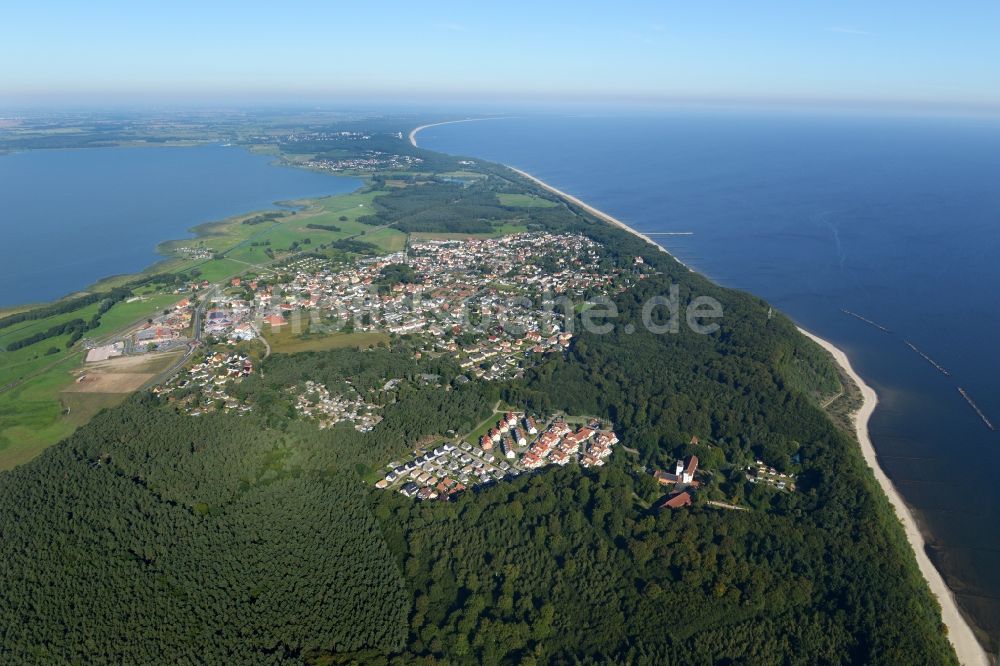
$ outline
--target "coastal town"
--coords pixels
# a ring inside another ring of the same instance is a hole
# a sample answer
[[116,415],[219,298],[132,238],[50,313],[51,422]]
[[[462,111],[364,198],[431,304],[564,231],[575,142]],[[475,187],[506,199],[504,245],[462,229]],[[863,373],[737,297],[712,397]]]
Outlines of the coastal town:
[[252,411],[252,406],[238,401],[227,390],[232,382],[240,380],[253,372],[253,360],[247,356],[238,354],[226,354],[217,352],[206,355],[204,359],[189,366],[165,384],[153,388],[154,395],[169,396],[176,391],[184,392],[184,396],[177,401],[171,398],[170,402],[183,409],[185,413],[191,416],[198,416],[211,411],[246,413]]
[[406,251],[356,259],[352,264],[339,266],[315,257],[300,258],[275,269],[275,274],[266,278],[234,278],[205,315],[204,332],[216,339],[234,341],[251,340],[265,331],[289,326],[302,330],[374,332],[419,338],[422,352],[449,355],[475,379],[494,380],[519,376],[531,363],[531,355],[566,351],[574,337],[566,313],[573,314],[571,298],[584,299],[621,293],[646,275],[640,266],[626,270],[604,262],[598,245],[580,234],[523,233],[489,239],[412,241]]
[[[191,342],[195,295],[202,294],[201,336],[204,347],[195,360],[153,391],[190,417],[215,412],[242,415],[256,410],[236,387],[255,372],[263,342],[285,332],[339,336],[348,331],[404,338],[414,354],[452,358],[462,373],[456,382],[515,379],[546,355],[567,351],[574,339],[566,314],[557,301],[615,295],[649,276],[641,260],[622,267],[604,260],[600,245],[579,234],[516,233],[497,238],[413,239],[403,252],[358,257],[344,264],[310,254],[275,263],[269,271],[233,277],[219,286],[203,281],[187,284],[190,296],[136,328],[109,353],[134,353]],[[565,418],[508,411],[473,433],[413,450],[413,458],[393,463],[375,485],[418,499],[451,499],[466,490],[504,481],[554,465],[604,466],[619,440],[611,426],[590,418],[571,427]],[[294,414],[323,430],[345,424],[361,432],[371,432],[382,419],[383,405],[356,390],[349,380],[332,387],[309,379],[284,391]],[[669,470],[652,472],[666,494],[655,506],[659,511],[689,507],[701,485],[697,456],[687,456]],[[794,490],[794,480],[760,463],[747,469],[747,482],[764,484],[779,490]],[[401,379],[385,379],[382,395],[397,389]]]
[[84,360],[89,363],[99,362],[125,355],[143,354],[154,351],[164,352],[187,347],[191,342],[191,333],[193,310],[190,299],[182,298],[170,307],[106,341],[99,344],[89,338],[83,341],[84,347],[88,350]]
[[[406,251],[373,257],[360,257],[344,266],[313,256],[294,258],[276,266],[268,276],[233,277],[207,300],[201,326],[205,343],[229,346],[229,352],[207,350],[202,359],[179,373],[155,391],[165,396],[180,391],[185,397],[175,403],[191,416],[215,410],[245,414],[254,408],[237,400],[232,389],[253,369],[248,352],[235,353],[235,346],[288,329],[334,335],[347,331],[407,337],[416,354],[451,357],[463,372],[462,381],[493,381],[517,378],[547,354],[564,353],[572,343],[571,321],[573,300],[611,295],[625,290],[647,275],[640,263],[625,269],[605,261],[598,244],[579,234],[521,233],[496,238],[412,241]],[[297,413],[327,428],[346,420],[365,432],[378,422],[377,408],[356,395],[332,394],[320,385],[303,387],[297,399]],[[191,325],[192,301],[184,298],[170,311],[149,321],[126,343],[130,349],[151,349],[190,342],[182,333]],[[556,443],[544,437],[536,448],[528,449],[522,464],[527,470],[540,466]],[[590,458],[584,450],[582,465],[597,465],[603,458],[599,448]],[[551,461],[562,465],[573,452],[554,450]],[[189,285],[194,292],[211,287],[205,282]]]

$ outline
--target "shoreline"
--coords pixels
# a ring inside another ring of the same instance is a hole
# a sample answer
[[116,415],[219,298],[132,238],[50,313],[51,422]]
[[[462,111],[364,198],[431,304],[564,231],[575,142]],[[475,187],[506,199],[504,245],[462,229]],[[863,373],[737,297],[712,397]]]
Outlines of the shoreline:
[[[976,637],[971,627],[959,610],[953,593],[926,554],[925,541],[910,510],[880,465],[869,432],[869,421],[878,403],[877,394],[854,370],[846,354],[832,343],[797,326],[800,332],[831,354],[835,362],[855,383],[862,392],[863,404],[852,416],[856,435],[865,462],[872,470],[877,482],[893,507],[902,525],[907,540],[915,556],[919,570],[933,595],[940,605],[942,622],[947,630],[947,637],[957,655],[959,662],[965,666],[992,666],[988,654]],[[509,169],[546,190],[583,209],[592,215],[645,241],[671,257],[691,272],[696,272],[647,235],[633,229],[620,220],[602,211],[522,170],[505,165]],[[411,144],[417,148],[416,136],[419,131],[427,127],[467,121],[446,121],[417,127],[408,134]]]
[[869,432],[869,421],[878,403],[877,393],[855,371],[845,353],[830,342],[798,326],[800,332],[830,353],[834,360],[860,389],[863,397],[862,406],[852,416],[857,438],[865,461],[879,485],[893,507],[915,556],[920,571],[941,608],[941,617],[948,633],[948,639],[954,648],[960,662],[967,666],[990,666],[991,662],[985,650],[976,638],[969,624],[961,614],[953,593],[926,554],[925,541],[909,508],[880,465]]
[[507,168],[546,190],[581,208],[590,214],[643,240],[653,246],[657,251],[665,253],[690,272],[695,272],[693,269],[648,236],[633,229],[620,220],[586,203],[580,199],[548,184],[534,176],[522,170],[508,166]]
[[[219,235],[215,232],[234,225],[240,220],[259,214],[281,209],[305,210],[309,204],[280,200],[273,202],[273,207],[250,210],[217,220],[201,222],[184,230],[191,235],[186,238],[171,238],[158,242],[152,250],[159,258],[138,271],[105,275],[84,287],[77,289],[51,300],[7,305],[0,305],[0,317],[10,314],[63,301],[112,288],[122,283],[143,278],[158,273],[169,273],[180,264],[189,261],[198,262],[183,270],[195,268],[214,259],[195,259],[169,254],[172,244],[180,245]],[[294,199],[301,202],[316,201],[330,197],[341,196],[338,194],[326,194],[308,199]],[[357,189],[343,194],[352,194],[364,188],[364,184]]]

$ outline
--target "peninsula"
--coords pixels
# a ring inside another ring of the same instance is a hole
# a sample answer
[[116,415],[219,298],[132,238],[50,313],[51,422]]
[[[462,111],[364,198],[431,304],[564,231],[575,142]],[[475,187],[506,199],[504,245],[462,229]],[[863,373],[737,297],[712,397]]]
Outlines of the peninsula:
[[[199,240],[166,246],[177,253],[175,270],[116,280],[116,290],[13,313],[0,322],[32,362],[43,363],[46,343],[82,355],[86,333],[99,330],[84,376],[108,375],[100,364],[127,362],[184,340],[181,355],[29,462],[0,475],[0,520],[4,533],[0,646],[17,660],[181,661],[318,663],[349,660],[406,663],[443,659],[476,662],[604,660],[644,663],[779,660],[791,644],[807,662],[958,663],[938,606],[851,434],[837,428],[822,406],[846,387],[828,355],[760,299],[714,285],[618,221],[504,166],[421,150],[399,125],[382,120],[365,127],[256,128],[233,140],[300,167],[361,177],[366,184],[354,193],[300,202],[297,210],[248,213],[227,221]],[[655,332],[644,306],[675,292],[679,308],[708,297],[724,310],[716,328]],[[109,319],[130,298],[156,294],[161,312],[121,329]],[[106,308],[94,326],[74,312],[83,307]],[[51,316],[75,323],[57,330]],[[91,387],[125,379],[102,376]]]

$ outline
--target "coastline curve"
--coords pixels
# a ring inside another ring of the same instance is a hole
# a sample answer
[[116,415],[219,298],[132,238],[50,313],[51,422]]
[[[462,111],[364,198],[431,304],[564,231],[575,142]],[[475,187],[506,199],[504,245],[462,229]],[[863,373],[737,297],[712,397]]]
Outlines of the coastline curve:
[[[893,507],[903,527],[908,542],[914,554],[920,571],[940,606],[942,621],[947,630],[947,638],[954,648],[960,663],[966,666],[991,666],[989,656],[976,637],[970,625],[961,613],[954,595],[925,552],[925,541],[910,510],[880,465],[869,432],[869,421],[878,403],[876,392],[855,371],[845,353],[830,342],[798,326],[801,333],[830,353],[837,365],[856,383],[863,395],[863,404],[853,417],[856,434],[865,462],[872,470],[877,482]],[[579,207],[596,217],[641,239],[668,255],[690,271],[695,271],[649,237],[633,229],[620,220],[606,213],[520,169],[505,165],[509,169],[569,203]],[[416,136],[423,129],[435,126],[488,119],[472,118],[426,124],[415,128],[409,134],[409,140],[414,147],[418,147]]]
[[869,432],[869,421],[878,403],[877,395],[873,388],[864,381],[852,366],[846,354],[830,342],[798,326],[799,331],[830,353],[834,360],[859,388],[863,397],[863,404],[853,416],[856,436],[866,463],[893,507],[915,556],[920,571],[941,608],[942,623],[947,627],[947,636],[961,663],[967,666],[991,666],[988,655],[975,636],[969,624],[960,613],[955,596],[926,554],[924,539],[910,510],[879,463]]

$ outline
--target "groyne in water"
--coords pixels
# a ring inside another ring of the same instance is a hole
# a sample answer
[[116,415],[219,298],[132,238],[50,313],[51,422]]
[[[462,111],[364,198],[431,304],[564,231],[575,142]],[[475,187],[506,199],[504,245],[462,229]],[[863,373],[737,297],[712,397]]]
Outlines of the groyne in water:
[[946,376],[951,376],[950,372],[921,350],[908,340],[903,340],[911,349],[922,357],[936,369]]
[[880,330],[885,333],[891,333],[891,330],[861,315],[851,311],[845,309],[841,309],[842,312],[848,315],[856,318],[867,324],[868,324]]
[[962,396],[975,411],[982,420],[991,431],[995,431],[996,429],[993,424],[971,397],[962,387],[958,387],[958,391]]

